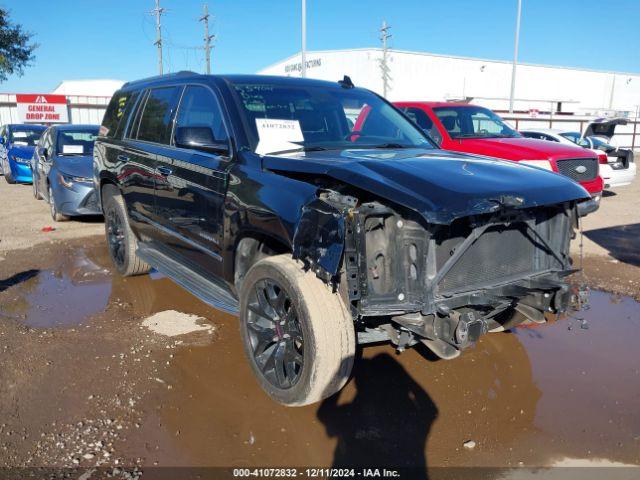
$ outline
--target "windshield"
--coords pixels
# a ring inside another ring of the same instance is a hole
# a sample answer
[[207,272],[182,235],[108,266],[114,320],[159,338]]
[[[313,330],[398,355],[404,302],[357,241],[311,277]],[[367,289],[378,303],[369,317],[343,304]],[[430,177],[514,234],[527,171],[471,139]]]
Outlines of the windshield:
[[92,129],[86,129],[74,131],[70,130],[63,130],[58,132],[56,144],[56,155],[92,155],[95,140],[98,134],[99,127]]
[[581,138],[581,134],[578,132],[566,132],[559,134],[563,137],[577,144]]
[[593,146],[593,148],[603,150],[615,149],[615,147],[614,147],[608,143],[605,139],[598,137],[594,136],[590,136],[586,138],[588,139],[592,142]]
[[567,132],[559,134],[575,143],[586,148],[591,148],[605,151],[614,150],[616,149],[612,145],[608,144],[606,140],[599,137],[593,136],[582,138],[580,133],[576,132]]
[[20,127],[18,128],[14,127],[10,132],[9,143],[19,146],[35,146],[44,130],[40,129],[25,127]]
[[251,83],[235,83],[231,85],[237,94],[240,113],[247,127],[251,150],[261,154],[300,150],[371,148],[435,148],[422,132],[394,108],[374,94],[366,90],[350,88],[328,88],[324,86],[284,84],[251,81]]
[[482,107],[472,106],[453,106],[449,107],[437,107],[433,109],[438,118],[453,139],[466,138],[513,138],[522,137],[519,133],[509,126],[497,115],[490,110]]

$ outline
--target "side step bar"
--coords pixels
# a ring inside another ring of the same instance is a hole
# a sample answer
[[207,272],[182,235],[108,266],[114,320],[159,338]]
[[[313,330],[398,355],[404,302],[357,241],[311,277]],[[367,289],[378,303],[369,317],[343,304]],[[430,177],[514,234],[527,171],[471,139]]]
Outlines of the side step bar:
[[239,305],[237,299],[224,286],[189,269],[173,259],[149,245],[140,243],[136,253],[139,258],[204,302],[215,308],[237,316],[239,313]]

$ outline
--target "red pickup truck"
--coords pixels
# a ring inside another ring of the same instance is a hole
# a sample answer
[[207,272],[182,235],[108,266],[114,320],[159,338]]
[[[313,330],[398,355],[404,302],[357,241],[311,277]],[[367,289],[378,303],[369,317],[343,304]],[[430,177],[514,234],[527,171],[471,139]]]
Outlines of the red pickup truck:
[[597,154],[586,149],[540,140],[526,138],[510,127],[497,115],[489,109],[471,104],[442,102],[396,102],[395,105],[424,130],[445,150],[475,154],[522,162],[553,171],[569,177],[578,182],[599,202],[604,185],[599,173],[599,160]]

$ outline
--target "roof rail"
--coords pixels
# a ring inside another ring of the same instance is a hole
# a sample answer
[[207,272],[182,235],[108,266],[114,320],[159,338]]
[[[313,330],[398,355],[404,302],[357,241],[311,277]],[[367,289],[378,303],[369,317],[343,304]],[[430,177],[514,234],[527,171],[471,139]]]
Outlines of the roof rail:
[[131,81],[125,83],[123,86],[124,87],[140,83],[144,83],[159,80],[169,79],[179,77],[187,76],[198,75],[198,73],[192,71],[184,70],[177,72],[159,75]]

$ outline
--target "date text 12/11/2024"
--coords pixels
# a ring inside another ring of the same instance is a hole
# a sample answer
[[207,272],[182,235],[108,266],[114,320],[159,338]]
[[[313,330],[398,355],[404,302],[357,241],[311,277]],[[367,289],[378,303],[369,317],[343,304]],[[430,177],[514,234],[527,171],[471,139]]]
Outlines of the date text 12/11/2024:
[[394,469],[378,468],[307,468],[303,469],[291,468],[243,468],[243,469],[233,469],[233,477],[240,478],[341,478],[401,478],[400,472]]

